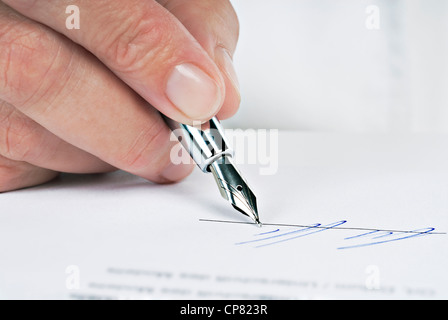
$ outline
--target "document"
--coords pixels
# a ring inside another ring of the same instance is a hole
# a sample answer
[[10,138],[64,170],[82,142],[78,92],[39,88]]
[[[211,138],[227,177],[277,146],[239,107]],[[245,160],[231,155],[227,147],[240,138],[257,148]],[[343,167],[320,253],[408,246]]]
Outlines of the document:
[[441,135],[369,135],[281,132],[278,136],[277,167],[262,171],[266,161],[238,165],[256,195],[262,227],[258,227],[222,199],[211,175],[197,170],[182,182],[171,185],[157,185],[122,171],[98,175],[63,175],[48,184],[0,195],[0,299],[448,299],[448,137]]

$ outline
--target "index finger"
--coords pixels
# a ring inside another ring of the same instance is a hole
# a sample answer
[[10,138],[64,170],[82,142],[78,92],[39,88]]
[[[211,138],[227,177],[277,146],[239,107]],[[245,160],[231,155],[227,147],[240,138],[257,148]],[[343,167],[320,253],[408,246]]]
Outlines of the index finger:
[[177,121],[190,124],[196,121],[206,121],[216,114],[222,106],[225,95],[225,84],[219,69],[199,43],[174,16],[154,0],[143,1],[139,0],[78,0],[75,5],[79,8],[80,29],[66,29],[66,9],[69,2],[57,0],[2,0],[7,4],[29,18],[44,24],[61,33],[81,45],[92,53],[142,97],[167,116]]

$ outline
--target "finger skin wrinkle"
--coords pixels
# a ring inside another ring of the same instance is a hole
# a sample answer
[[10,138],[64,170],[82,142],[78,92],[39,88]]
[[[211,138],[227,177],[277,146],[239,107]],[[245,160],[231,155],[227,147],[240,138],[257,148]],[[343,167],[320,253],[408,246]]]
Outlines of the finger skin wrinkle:
[[40,151],[43,148],[39,148],[41,141],[36,133],[37,126],[32,120],[27,118],[16,109],[4,102],[0,102],[0,154],[1,154],[10,159],[19,161],[30,160],[34,159],[40,156]]
[[[11,57],[12,49],[11,47],[15,40],[15,32],[16,28],[14,28],[14,24],[8,21],[7,17],[4,17],[3,12],[0,11],[0,17],[3,21],[0,25],[0,70],[2,74],[2,79],[3,81],[2,88],[7,88],[10,82],[8,79],[8,75],[10,71],[11,61]],[[17,22],[18,24],[21,22]]]
[[4,85],[0,92],[2,98],[20,108],[42,98],[52,86],[47,82],[51,82],[48,76],[53,70],[57,66],[60,55],[60,46],[54,38],[50,36],[40,27],[23,23],[19,23],[5,33],[3,31],[0,36],[0,45],[3,53],[0,58],[0,69],[4,75]]
[[[147,167],[149,163],[156,165],[155,157],[157,148],[154,144],[157,144],[162,137],[166,135],[168,130],[161,119],[152,125],[144,127],[130,145],[128,149],[118,158],[118,162],[125,170],[134,171],[138,171]],[[151,150],[154,152],[149,152]]]
[[[3,72],[2,71],[3,77],[2,75],[3,82],[2,87],[5,88],[6,88],[9,82],[8,79],[8,75],[10,67],[11,59],[11,50],[2,50],[3,52],[3,57],[0,53],[0,66],[3,66],[3,68],[0,68]],[[0,49],[1,47],[1,41],[0,43]]]
[[2,101],[0,101],[0,138],[4,138],[0,140],[0,154],[4,154],[5,155],[9,154],[11,149],[9,141],[10,141],[9,136],[10,136],[11,120],[11,116],[14,112],[14,108],[9,106],[6,102]]
[[64,48],[62,45],[58,46],[56,54],[43,75],[42,85],[39,88],[39,94],[34,94],[27,100],[23,103],[22,107],[26,108],[30,108],[39,102],[41,106],[37,113],[33,112],[35,114],[39,114],[40,117],[44,117],[52,113],[55,108],[59,107],[64,100],[64,94],[68,96],[76,87],[80,86],[83,79],[75,74],[80,72],[84,68],[77,68],[77,63],[79,63],[79,57],[77,60],[77,48],[73,43],[71,51],[69,47]]
[[239,35],[239,23],[237,15],[233,7],[229,1],[225,0],[218,1],[198,0],[190,0],[186,1],[180,0],[165,0],[159,2],[172,13],[196,36],[199,32],[208,35],[215,41],[211,43],[201,43],[203,46],[206,45],[209,53],[213,53],[213,49],[207,46],[219,45],[224,47],[229,51],[234,53]]
[[172,51],[174,47],[171,34],[175,32],[170,32],[171,24],[160,17],[156,19],[152,17],[150,12],[145,12],[136,16],[128,17],[121,19],[121,25],[116,28],[110,28],[110,31],[102,38],[95,41],[101,41],[102,47],[99,56],[104,56],[107,64],[111,64],[120,73],[124,73],[128,74],[142,70],[150,64],[155,65],[165,64],[170,62],[171,56],[175,56]]

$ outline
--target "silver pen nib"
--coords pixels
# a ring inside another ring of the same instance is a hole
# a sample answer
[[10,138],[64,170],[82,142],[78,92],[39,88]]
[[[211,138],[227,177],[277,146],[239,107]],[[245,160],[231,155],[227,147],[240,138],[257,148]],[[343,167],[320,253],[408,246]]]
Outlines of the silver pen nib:
[[224,156],[214,161],[210,166],[210,169],[220,190],[222,197],[230,202],[234,208],[243,214],[251,218],[257,225],[261,227],[261,223],[259,218],[255,196],[245,180],[244,180],[239,171],[233,163],[231,158],[227,156]]

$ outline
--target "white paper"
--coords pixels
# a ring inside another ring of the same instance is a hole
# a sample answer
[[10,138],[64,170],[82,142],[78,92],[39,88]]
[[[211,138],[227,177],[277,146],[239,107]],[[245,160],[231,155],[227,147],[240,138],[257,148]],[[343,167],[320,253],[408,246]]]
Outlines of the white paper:
[[448,299],[448,281],[446,275],[448,268],[448,140],[446,136],[434,135],[397,136],[322,134],[282,132],[280,138],[278,172],[273,175],[259,175],[260,165],[239,165],[257,196],[260,216],[263,223],[297,225],[302,227],[267,225],[260,228],[250,224],[214,221],[250,222],[221,198],[212,177],[195,170],[194,174],[179,184],[159,186],[123,172],[103,175],[83,176],[65,175],[51,183],[38,187],[0,195],[0,298],[77,299],[303,299],[327,298],[344,299]]

